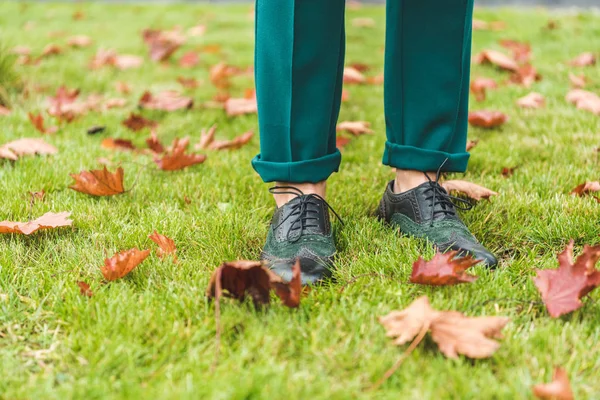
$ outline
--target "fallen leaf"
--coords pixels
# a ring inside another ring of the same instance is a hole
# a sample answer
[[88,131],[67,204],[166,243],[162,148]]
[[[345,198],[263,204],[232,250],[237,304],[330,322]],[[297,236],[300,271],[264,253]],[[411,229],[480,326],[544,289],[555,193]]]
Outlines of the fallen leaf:
[[339,123],[336,127],[336,131],[340,132],[341,131],[345,131],[357,136],[364,134],[372,134],[375,132],[370,129],[370,123],[366,121],[344,121]]
[[298,258],[292,269],[292,280],[288,283],[283,282],[279,277],[274,274],[270,274],[270,284],[284,305],[291,308],[295,308],[299,307],[302,290],[301,275],[301,268],[300,261]]
[[471,182],[464,181],[460,180],[447,180],[440,185],[448,192],[457,192],[463,194],[472,199],[478,201],[484,199],[488,200],[492,196],[498,195],[498,193],[484,187]]
[[548,21],[546,25],[545,29],[550,30],[554,30],[559,28],[559,25],[558,21],[554,20],[548,20]]
[[101,266],[101,271],[104,277],[107,281],[113,281],[117,279],[122,278],[128,274],[149,256],[151,250],[139,250],[136,248],[132,249],[115,254],[113,257],[105,259],[103,268]]
[[361,72],[354,68],[350,67],[345,67],[343,71],[343,82],[347,84],[361,84],[366,82],[366,78],[365,77]]
[[595,55],[591,52],[586,52],[582,53],[568,63],[572,66],[584,67],[585,66],[591,66],[596,64],[596,59]]
[[147,44],[150,54],[150,58],[154,61],[160,62],[165,61],[185,42],[186,38],[178,30],[164,31],[149,29],[147,29],[142,32],[144,42]]
[[78,174],[69,174],[76,181],[69,188],[79,192],[95,196],[110,196],[124,193],[125,191],[123,184],[124,173],[123,168],[119,167],[114,173],[109,172],[105,166],[103,170],[98,170],[82,171]]
[[595,181],[591,182],[586,182],[575,187],[570,193],[572,195],[576,195],[580,197],[584,196],[585,195],[600,191],[600,182],[598,181]]
[[11,110],[4,106],[0,104],[0,116],[5,116],[10,115],[11,111]]
[[159,247],[157,250],[157,255],[161,258],[169,254],[173,254],[173,261],[176,262],[176,248],[175,244],[173,240],[165,236],[160,234],[155,230],[149,237],[152,241],[156,243]]
[[106,100],[103,105],[103,108],[106,110],[116,108],[122,108],[126,106],[127,104],[127,100],[123,98],[113,98]]
[[131,91],[132,90],[130,85],[127,83],[123,81],[117,81],[115,84],[115,88],[117,91],[118,92],[122,94],[129,94]]
[[337,136],[336,139],[336,147],[339,149],[343,149],[351,140],[351,138],[349,138],[341,136]]
[[200,86],[200,82],[197,79],[193,78],[177,77],[177,82],[181,84],[184,88],[189,89],[194,89]]
[[0,147],[0,158],[6,158],[16,160],[19,156],[40,154],[38,155],[54,154],[58,151],[55,147],[47,143],[43,139],[29,138],[24,138],[6,143]]
[[536,68],[529,64],[520,66],[511,76],[510,79],[513,83],[529,88],[533,83],[542,79],[541,75],[537,72]]
[[123,70],[132,69],[140,67],[143,63],[143,58],[138,56],[132,55],[116,55],[112,64],[116,69]]
[[190,37],[195,37],[202,36],[205,34],[206,30],[207,29],[205,25],[199,25],[191,27],[187,31],[187,35]]
[[156,128],[159,124],[155,121],[144,118],[141,114],[130,113],[129,117],[122,121],[122,125],[135,132],[142,130],[145,128]]
[[574,242],[572,239],[565,250],[558,255],[559,268],[554,270],[538,270],[534,282],[550,315],[555,318],[578,309],[584,305],[580,299],[600,285],[600,270],[596,270],[595,265],[600,258],[600,245],[592,246],[585,245],[582,253],[573,264],[573,250]]
[[72,47],[81,48],[87,47],[91,45],[93,42],[91,38],[87,36],[83,35],[77,35],[71,37],[67,39],[67,44]]
[[203,129],[201,133],[201,137],[200,142],[196,145],[195,149],[208,149],[212,142],[213,144],[217,126],[216,124],[212,126],[207,130]]
[[461,312],[445,311],[438,311],[431,308],[428,298],[424,296],[417,299],[402,311],[393,311],[387,315],[379,318],[380,323],[384,326],[388,337],[396,338],[393,343],[397,345],[402,345],[414,339],[421,330],[428,329],[434,342],[438,344],[440,351],[449,358],[458,358],[459,353],[470,358],[486,358],[492,356],[500,346],[494,339],[502,338],[501,331],[510,320],[506,317],[466,317]]
[[58,127],[54,126],[46,128],[44,124],[44,118],[41,113],[36,114],[38,115],[32,113],[28,113],[28,116],[31,123],[32,123],[36,130],[43,134],[52,134],[57,132],[58,128]]
[[494,128],[504,124],[509,118],[504,113],[497,111],[481,110],[477,111],[469,112],[468,119],[469,124],[477,127],[488,128]]
[[157,153],[157,154],[164,153],[166,150],[162,143],[161,142],[158,138],[155,131],[152,131],[150,137],[146,139],[146,143],[152,152]]
[[165,153],[162,158],[155,158],[154,160],[160,169],[167,171],[179,170],[196,164],[201,164],[206,160],[206,156],[202,154],[186,154],[185,152],[189,144],[189,138],[179,139],[176,138],[173,143],[170,150]]
[[31,197],[31,203],[33,203],[36,201],[44,201],[45,196],[46,192],[44,190],[40,190],[42,191],[30,192],[29,193]]
[[595,114],[600,115],[600,96],[592,92],[587,91],[582,89],[573,89],[567,93],[566,98],[567,101],[576,105],[577,108],[583,110],[591,112]]
[[514,171],[519,167],[503,167],[501,173],[502,176],[506,178],[511,177],[514,173]]
[[528,43],[521,42],[514,40],[508,40],[500,40],[500,45],[504,47],[512,52],[513,58],[517,63],[526,63],[530,61],[531,55],[531,45]]
[[92,59],[89,65],[89,69],[97,69],[104,66],[111,66],[117,69],[123,70],[141,67],[143,63],[143,58],[133,55],[119,55],[113,50],[100,49]]
[[374,85],[379,85],[384,83],[384,74],[377,74],[379,75],[368,77],[367,79],[367,83]]
[[426,261],[421,257],[414,263],[410,280],[411,283],[439,286],[452,285],[476,281],[477,277],[466,273],[467,269],[480,262],[480,260],[473,259],[471,255],[464,257],[457,257],[459,251],[452,251],[444,254],[440,253],[436,253],[432,260]]
[[145,91],[139,101],[139,106],[143,108],[150,109],[168,111],[173,111],[181,109],[190,109],[193,105],[193,98],[183,96],[175,91],[164,91],[155,96],[150,93],[151,92]]
[[107,138],[102,140],[101,147],[109,149],[128,150],[135,150],[136,146],[130,140],[124,139]]
[[75,11],[72,15],[72,19],[75,20],[82,20],[85,18],[85,14],[83,11],[79,10],[77,11]]
[[466,150],[467,152],[471,150],[475,147],[476,147],[479,141],[480,140],[469,140],[467,143]]
[[180,57],[179,61],[179,65],[184,68],[191,68],[195,66],[199,63],[199,58],[198,54],[194,51],[189,51]]
[[61,227],[71,226],[73,221],[67,218],[72,214],[68,212],[55,213],[49,212],[32,221],[28,222],[16,222],[4,221],[0,222],[0,233],[13,233],[29,235],[39,230]]
[[498,86],[495,80],[488,78],[476,78],[471,81],[470,90],[474,95],[477,101],[481,101],[485,100],[486,96],[486,89],[496,89]]
[[223,296],[231,297],[238,300],[243,301],[246,296],[250,296],[255,306],[265,305],[270,303],[271,276],[272,275],[268,269],[264,267],[261,262],[249,261],[235,261],[225,263],[216,269],[211,278],[206,293],[208,297],[218,299]]
[[512,71],[517,71],[519,67],[516,61],[499,51],[493,50],[485,50],[480,53],[474,57],[474,62],[477,64],[483,64],[488,63],[496,66],[502,69]]
[[58,55],[62,53],[62,51],[61,47],[55,44],[50,43],[44,47],[40,56],[40,58],[47,57],[53,55]]
[[569,73],[569,79],[572,86],[576,88],[582,88],[586,86],[587,80],[584,74],[576,75],[572,73]]
[[477,19],[473,19],[472,22],[472,29],[475,30],[487,30],[489,27],[488,23],[485,21]]
[[253,131],[248,131],[238,136],[231,140],[226,140],[214,141],[209,145],[209,149],[213,150],[238,149],[246,144],[250,142],[250,141],[254,135]]
[[229,79],[236,73],[237,69],[228,65],[224,62],[220,62],[210,68],[209,75],[210,80],[215,87],[223,89],[229,87],[230,83]]
[[31,54],[31,51],[29,47],[20,45],[21,46],[16,46],[11,49],[10,53],[13,54],[23,56],[27,56]]
[[375,26],[375,20],[372,18],[364,17],[366,18],[353,18],[352,21],[352,25],[355,27],[363,28],[367,27],[370,28]]
[[535,109],[544,107],[545,103],[544,96],[536,92],[532,92],[527,95],[517,100],[516,104],[523,108],[531,108]]
[[565,370],[557,366],[554,371],[552,383],[544,384],[538,384],[533,387],[533,393],[538,399],[547,400],[573,400],[574,398],[568,376]]
[[235,116],[252,113],[256,113],[258,109],[257,102],[256,98],[249,99],[245,98],[228,98],[225,103],[225,111],[228,116]]
[[90,290],[90,285],[83,281],[78,281],[77,284],[78,285],[80,289],[80,293],[82,296],[91,297],[93,296],[93,293],[91,289]]

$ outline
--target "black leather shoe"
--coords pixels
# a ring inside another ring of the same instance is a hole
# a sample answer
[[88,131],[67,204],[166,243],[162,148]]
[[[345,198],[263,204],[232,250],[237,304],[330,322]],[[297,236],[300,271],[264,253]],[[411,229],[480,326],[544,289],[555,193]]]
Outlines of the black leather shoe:
[[[275,187],[270,189],[271,193],[278,194],[293,194],[297,197],[277,209],[272,218],[266,242],[261,257],[275,273],[282,277],[286,281],[290,281],[292,277],[292,268],[298,258],[300,260],[302,284],[311,284],[331,276],[333,261],[336,250],[329,217],[329,212],[331,208],[321,196],[314,194],[305,195],[302,191],[294,187]],[[332,210],[338,219],[337,214]]]
[[[413,189],[403,193],[397,194],[393,192],[394,180],[388,184],[378,209],[379,218],[390,224],[399,228],[402,233],[416,237],[428,239],[441,252],[452,250],[458,251],[460,256],[470,254],[492,268],[497,266],[498,262],[492,253],[480,244],[464,224],[457,214],[456,208],[468,209],[472,207],[470,203],[462,199],[450,196],[440,184],[436,181],[430,180]],[[452,200],[457,201],[456,205]]]

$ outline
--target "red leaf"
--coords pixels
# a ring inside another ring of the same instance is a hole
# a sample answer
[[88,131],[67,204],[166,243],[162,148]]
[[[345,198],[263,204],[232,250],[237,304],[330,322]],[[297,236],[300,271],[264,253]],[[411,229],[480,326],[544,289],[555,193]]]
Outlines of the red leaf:
[[566,100],[571,103],[575,104],[577,108],[583,110],[591,112],[595,114],[600,115],[600,96],[592,92],[580,89],[572,89],[566,96]]
[[572,73],[569,73],[569,79],[572,86],[576,88],[582,88],[586,86],[587,80],[584,74],[576,75]]
[[92,44],[92,40],[90,37],[83,35],[77,35],[71,37],[67,39],[67,44],[72,47],[81,48],[90,46]]
[[150,93],[151,92],[145,91],[139,101],[139,106],[143,108],[150,109],[168,111],[173,111],[181,109],[190,109],[193,105],[193,98],[185,97],[174,91],[164,91],[155,96]]
[[481,110],[477,111],[470,112],[468,117],[468,121],[471,125],[484,128],[492,128],[497,127],[505,123],[509,119],[506,115],[498,111]]
[[149,256],[151,250],[143,250],[141,251],[136,248],[118,253],[110,258],[106,258],[104,265],[101,269],[102,274],[107,281],[113,281],[122,278],[128,274]]
[[77,282],[77,283],[80,289],[80,293],[82,296],[91,297],[93,296],[93,293],[90,288],[90,285],[85,282],[81,281]]
[[585,245],[582,253],[573,264],[573,248],[574,242],[572,239],[566,249],[558,255],[559,268],[555,270],[536,270],[537,275],[533,280],[539,291],[550,315],[555,318],[578,309],[583,306],[581,298],[600,285],[600,271],[595,269],[595,265],[600,258],[600,245],[592,246]]
[[41,154],[39,155],[53,154],[57,153],[58,150],[53,146],[40,139],[24,138],[6,143],[0,147],[0,158],[5,158],[13,160],[17,160],[19,156],[28,155]]
[[175,244],[173,240],[165,236],[160,234],[156,230],[148,237],[160,247],[157,249],[157,253],[160,258],[162,258],[167,255],[173,254],[173,261],[176,262],[176,258],[175,251],[176,253],[176,248]]
[[343,149],[351,140],[351,138],[349,138],[341,136],[337,136],[336,139],[336,147],[339,149]]
[[41,113],[40,113],[36,115],[32,113],[28,113],[28,115],[29,119],[34,126],[40,133],[45,134],[52,134],[58,131],[58,127],[54,126],[47,128],[45,128],[44,123],[44,119]]
[[214,141],[209,144],[208,148],[213,150],[238,149],[246,144],[251,140],[254,135],[253,131],[249,131],[242,134],[231,140]]
[[452,251],[444,254],[438,252],[431,261],[425,261],[421,256],[413,265],[412,273],[410,278],[410,282],[419,284],[440,286],[447,285],[455,285],[461,283],[471,282],[475,281],[478,277],[465,273],[467,269],[480,262],[480,260],[476,260],[469,256],[456,258],[458,251]]
[[481,101],[485,100],[486,96],[486,89],[496,89],[498,86],[495,80],[488,78],[476,78],[471,81],[470,88],[471,91],[474,95],[477,101]]
[[155,121],[146,119],[141,114],[130,113],[129,117],[123,121],[122,120],[122,125],[126,127],[135,132],[139,131],[145,128],[154,128],[158,126],[158,123]]
[[189,51],[180,57],[179,61],[179,65],[184,68],[191,68],[195,66],[199,63],[199,58],[198,54],[194,51]]
[[510,80],[514,83],[528,88],[534,83],[542,79],[541,75],[537,73],[537,70],[532,65],[528,64],[519,67],[511,76]]

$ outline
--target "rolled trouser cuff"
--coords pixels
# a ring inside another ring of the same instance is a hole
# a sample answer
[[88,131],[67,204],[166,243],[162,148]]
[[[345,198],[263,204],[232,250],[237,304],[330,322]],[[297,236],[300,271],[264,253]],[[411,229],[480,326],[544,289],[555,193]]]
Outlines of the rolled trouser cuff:
[[325,180],[333,173],[338,171],[341,161],[341,154],[337,148],[334,153],[315,159],[292,162],[275,162],[263,161],[260,154],[255,157],[252,161],[252,165],[255,170],[260,176],[264,182],[273,182],[277,181],[281,182],[304,183],[317,183]]
[[443,163],[442,172],[465,172],[467,168],[468,162],[470,156],[469,152],[451,154],[445,152],[425,149],[409,146],[395,144],[388,141],[385,145],[385,149],[383,157],[383,164],[399,169],[414,170],[426,172],[433,171],[437,171]]

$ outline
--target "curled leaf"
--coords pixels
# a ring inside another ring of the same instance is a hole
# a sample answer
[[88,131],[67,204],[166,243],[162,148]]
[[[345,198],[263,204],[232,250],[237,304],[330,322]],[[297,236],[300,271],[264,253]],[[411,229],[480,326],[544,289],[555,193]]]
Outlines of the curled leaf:
[[13,233],[29,235],[39,230],[61,227],[71,226],[73,221],[67,218],[72,214],[68,212],[55,213],[49,212],[32,221],[28,222],[16,222],[4,221],[0,222],[0,233]]
[[162,258],[167,255],[173,254],[173,260],[176,260],[176,250],[175,242],[171,239],[159,233],[155,230],[152,234],[147,236],[160,247],[157,249],[157,253],[160,258]]
[[461,283],[467,283],[475,281],[478,277],[465,273],[467,269],[480,262],[480,260],[473,259],[471,255],[464,257],[457,257],[458,251],[452,251],[444,254],[438,252],[431,261],[426,261],[421,257],[414,263],[410,280],[411,283],[439,286],[454,285]]
[[105,259],[104,265],[101,269],[102,274],[107,281],[113,281],[122,278],[128,274],[149,256],[151,250],[139,250],[136,248],[132,249],[115,254],[113,257]]

